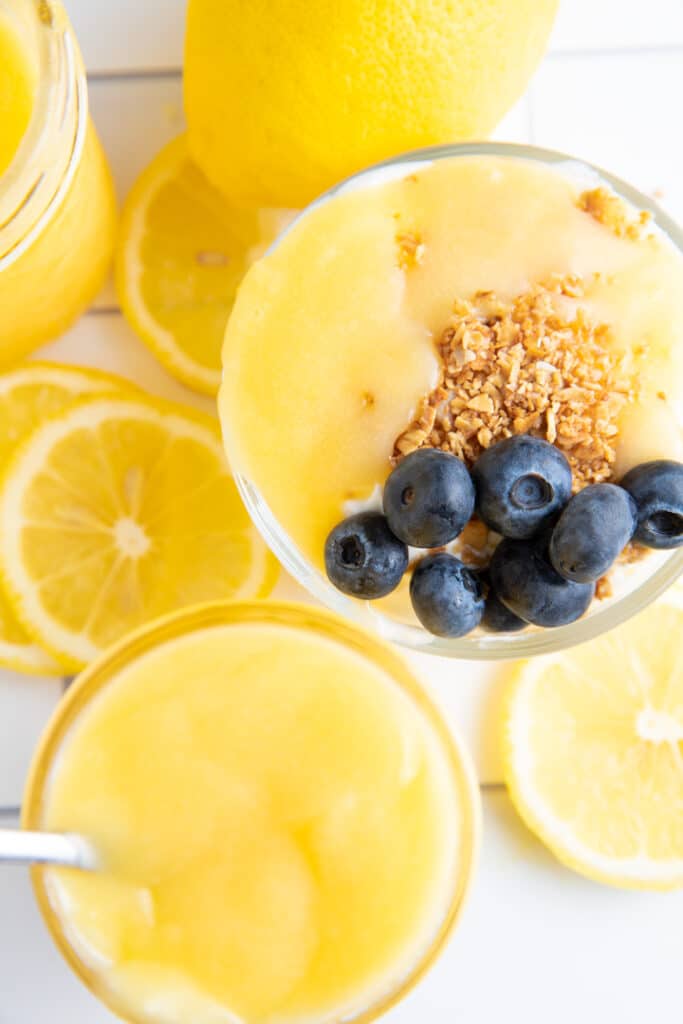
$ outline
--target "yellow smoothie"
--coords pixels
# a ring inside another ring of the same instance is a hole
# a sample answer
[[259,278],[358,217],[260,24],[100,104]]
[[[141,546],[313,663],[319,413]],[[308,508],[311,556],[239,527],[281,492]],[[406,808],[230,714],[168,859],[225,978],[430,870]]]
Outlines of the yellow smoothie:
[[62,334],[89,305],[103,285],[111,264],[116,226],[116,205],[111,174],[94,127],[89,122],[82,157],[69,191],[40,235],[18,259],[0,272],[0,301],[3,311],[3,321],[0,330],[0,366],[5,367],[13,364],[47,341]]
[[[116,209],[112,178],[93,125],[88,121],[84,142],[70,186],[47,218],[32,242],[13,257],[16,240],[12,235],[11,219],[15,209],[2,210],[7,222],[0,225],[0,306],[3,315],[0,330],[0,367],[11,365],[45,342],[63,332],[87,307],[104,282],[112,257],[116,220]],[[41,164],[33,163],[24,170],[12,162],[34,115],[46,117],[54,136],[51,151],[42,152],[43,165],[57,164],[63,155],[60,148],[73,146],[68,123],[54,131],[54,124],[64,113],[56,108],[37,115],[37,91],[45,77],[58,72],[53,68],[38,68],[36,52],[7,15],[0,16],[0,202],[3,197],[3,174],[19,175],[24,196],[29,196],[41,175]],[[55,4],[52,16],[62,32],[68,24],[61,8]],[[71,94],[75,89],[75,80],[69,87]],[[31,159],[22,149],[22,159]],[[36,217],[44,215],[44,211],[36,211]]]
[[[562,327],[579,332],[584,321],[597,322],[595,336],[628,380],[628,395],[616,421],[605,428],[612,450],[609,477],[617,477],[636,463],[655,458],[683,459],[683,322],[678,312],[683,288],[683,258],[667,238],[640,222],[636,211],[620,205],[632,228],[610,222],[596,197],[593,208],[585,195],[596,183],[576,180],[569,171],[525,158],[484,155],[448,157],[408,171],[396,181],[386,179],[345,190],[309,211],[246,276],[226,332],[220,409],[225,441],[232,466],[257,487],[280,526],[309,561],[322,568],[325,537],[338,522],[377,495],[392,469],[397,442],[440,377],[438,346],[446,329],[458,330],[459,309],[479,292],[491,292],[507,306],[544,282],[568,279],[572,284],[541,297]],[[469,324],[471,352],[462,352],[463,363],[476,355],[477,336]],[[540,418],[531,425],[514,423],[513,433],[546,426]],[[486,296],[472,314],[487,322]],[[539,349],[539,375],[551,373]],[[491,409],[483,394],[473,409]]]
[[4,173],[14,156],[28,126],[34,103],[36,71],[28,59],[17,30],[8,17],[0,12],[0,126],[0,176]]
[[130,1021],[187,1024],[345,1019],[393,996],[432,954],[456,912],[471,865],[474,815],[467,775],[442,725],[401,663],[385,648],[330,616],[294,606],[261,604],[190,613],[86,675],[60,716],[36,769],[30,805],[41,826],[90,836],[105,860],[106,871],[92,876],[52,869],[39,880],[55,928],[72,961],[97,993]]

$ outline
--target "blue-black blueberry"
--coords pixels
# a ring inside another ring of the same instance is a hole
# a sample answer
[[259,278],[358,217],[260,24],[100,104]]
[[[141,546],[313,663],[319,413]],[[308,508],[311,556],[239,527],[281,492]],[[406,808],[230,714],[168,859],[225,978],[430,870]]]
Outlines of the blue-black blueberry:
[[542,546],[532,541],[505,539],[495,549],[489,568],[492,587],[499,600],[516,615],[525,621],[543,627],[556,627],[570,623],[581,617],[592,601],[595,590],[595,583],[579,583],[567,580],[560,576],[547,560]]
[[406,545],[390,531],[386,518],[379,512],[365,511],[349,517],[336,526],[329,534],[325,546],[325,565],[328,577],[339,590],[355,597],[371,600],[386,596],[398,586],[408,566],[408,551]]
[[383,497],[384,512],[393,533],[408,545],[421,548],[433,548],[445,545],[458,536],[473,514],[475,499],[474,487],[469,473],[464,463],[454,455],[437,449],[419,449],[406,456],[391,473],[386,482]]
[[417,617],[426,629],[437,636],[453,638],[461,637],[472,631],[480,622],[484,609],[484,589],[476,574],[455,557],[446,553],[437,553],[424,557],[417,565],[412,575],[410,586],[411,601]]
[[683,545],[683,464],[672,460],[656,460],[634,467],[621,481],[621,486],[629,492],[636,502],[638,523],[634,539],[645,546],[661,549],[672,549]]
[[489,632],[502,633],[516,633],[525,628],[528,624],[503,604],[497,596],[492,587],[486,598],[485,607],[481,623],[482,628]]
[[613,484],[601,483],[586,487],[573,496],[563,510],[550,538],[549,555],[553,567],[566,579],[581,583],[595,582],[607,572],[615,560],[631,539],[637,526],[637,509],[635,501],[627,491]]
[[570,498],[572,487],[572,472],[568,461],[560,450],[547,442],[529,435],[518,435],[500,441],[482,453],[472,469],[472,476],[477,494],[476,507],[480,518],[492,529],[506,537],[517,539],[528,539],[538,533],[562,508]]

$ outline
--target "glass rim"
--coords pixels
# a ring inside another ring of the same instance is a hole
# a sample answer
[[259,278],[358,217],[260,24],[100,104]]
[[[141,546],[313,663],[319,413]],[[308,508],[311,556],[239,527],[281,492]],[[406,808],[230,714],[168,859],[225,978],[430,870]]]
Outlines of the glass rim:
[[60,0],[5,0],[23,22],[30,25],[37,68],[35,98],[27,129],[10,164],[0,178],[0,271],[17,260],[37,238],[56,211],[71,185],[82,154],[87,126],[88,106],[86,75],[77,41]]
[[[647,607],[683,574],[683,548],[672,551],[654,571],[631,591],[568,625],[511,634],[483,634],[453,639],[434,636],[421,627],[398,622],[374,607],[372,603],[355,600],[338,591],[303,554],[279,523],[256,486],[243,474],[235,471],[234,479],[253,522],[285,568],[310,594],[329,608],[359,624],[373,629],[386,639],[409,649],[462,660],[493,661],[524,658],[553,653],[590,640],[616,627]],[[373,165],[352,175],[330,188],[301,211],[271,245],[265,254],[266,259],[299,223],[318,208],[338,196],[386,179],[387,173],[396,170],[396,179],[439,160],[485,155],[529,160],[551,166],[573,168],[588,176],[598,184],[603,183],[638,209],[648,211],[655,225],[683,256],[683,229],[652,199],[618,177],[587,161],[559,151],[523,144],[499,142],[476,141],[441,145],[413,150]]]
[[[420,711],[446,758],[450,779],[462,822],[458,833],[459,854],[445,908],[414,964],[407,969],[368,1006],[344,1017],[345,1024],[369,1024],[399,1002],[422,978],[440,956],[459,919],[475,876],[481,836],[481,796],[469,749],[446,720],[401,654],[371,632],[326,609],[291,601],[252,600],[211,602],[180,610],[149,623],[117,643],[81,673],[59,703],[45,729],[31,763],[22,809],[22,828],[41,829],[44,803],[51,768],[70,728],[93,698],[107,685],[114,682],[118,672],[160,645],[188,634],[227,625],[249,623],[278,624],[305,631],[312,630],[345,646],[377,666]],[[41,914],[56,947],[81,981],[106,1006],[134,1024],[146,1024],[147,1018],[131,1018],[130,1007],[123,1005],[99,980],[97,974],[82,961],[66,937],[66,931],[50,901],[43,866],[31,867],[32,889]],[[333,1011],[318,1024],[334,1024],[340,1017]]]

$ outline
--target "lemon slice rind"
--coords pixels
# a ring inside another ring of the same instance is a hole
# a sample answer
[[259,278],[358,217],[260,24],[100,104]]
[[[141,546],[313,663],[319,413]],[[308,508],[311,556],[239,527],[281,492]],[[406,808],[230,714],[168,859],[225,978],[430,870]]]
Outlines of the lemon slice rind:
[[[95,395],[137,390],[132,383],[113,374],[97,369],[44,360],[34,360],[0,374],[0,403],[11,399],[12,391],[21,388],[40,388],[49,386],[72,392],[71,402],[84,393]],[[4,624],[0,616],[0,665],[13,671],[34,676],[57,677],[63,675],[63,666],[27,636],[23,643],[1,635]],[[1,594],[0,596],[6,615],[12,615]],[[11,412],[8,419],[12,422]]]
[[[71,404],[60,414],[44,421],[18,448],[0,481],[0,517],[5,526],[0,539],[0,574],[14,613],[26,631],[67,670],[78,670],[102,652],[88,635],[68,628],[47,614],[38,594],[37,581],[28,573],[21,555],[21,535],[24,524],[22,506],[31,484],[45,465],[56,444],[79,429],[90,430],[106,422],[129,419],[163,426],[172,437],[195,440],[215,458],[217,466],[226,465],[218,424],[208,416],[162,400],[139,396],[105,396],[82,399]],[[267,596],[277,580],[278,564],[250,523],[244,532],[249,544],[249,569],[239,588],[229,595],[235,599]]]
[[[680,857],[653,858],[645,853],[633,856],[611,856],[586,844],[577,835],[569,821],[561,819],[534,782],[535,775],[544,768],[536,762],[530,738],[534,691],[551,664],[565,663],[573,655],[570,650],[520,663],[513,671],[503,698],[503,722],[502,751],[504,776],[512,802],[526,824],[544,843],[563,864],[594,881],[621,888],[667,890],[683,886],[683,849]],[[683,628],[683,586],[676,584],[660,600],[657,605],[666,605],[681,612],[681,624]],[[678,642],[676,636],[668,638],[673,644]],[[670,814],[676,814],[676,809],[672,806]],[[585,795],[578,792],[577,801]],[[667,828],[667,821],[662,821],[662,827]],[[600,664],[596,659],[596,672]],[[680,682],[683,694],[683,677]],[[627,624],[620,629],[629,629]]]

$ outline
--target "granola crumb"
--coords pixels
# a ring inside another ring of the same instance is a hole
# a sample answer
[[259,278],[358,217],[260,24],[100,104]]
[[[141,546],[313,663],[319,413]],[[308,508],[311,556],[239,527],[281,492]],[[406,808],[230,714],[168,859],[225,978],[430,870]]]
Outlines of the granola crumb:
[[452,452],[471,466],[484,449],[504,438],[526,432],[557,445],[566,455],[572,468],[575,490],[613,477],[619,416],[625,404],[635,398],[633,375],[624,356],[619,356],[608,346],[609,327],[593,321],[579,305],[570,320],[562,313],[567,299],[576,300],[584,295],[584,282],[574,275],[555,275],[507,303],[488,290],[477,292],[470,301],[457,300],[453,316],[437,342],[442,369],[435,389],[425,397],[411,425],[396,439],[393,462],[419,448],[430,447]]
[[597,580],[595,592],[595,598],[598,600],[605,600],[611,598],[613,595],[613,589],[611,580],[608,574]]
[[465,527],[453,545],[453,553],[467,565],[478,569],[488,566],[499,536],[492,531],[480,520],[475,515]]
[[645,228],[651,219],[650,213],[646,211],[640,211],[636,217],[631,216],[623,200],[614,193],[603,187],[584,191],[578,198],[578,207],[587,213],[610,230],[619,238],[626,238],[636,241],[644,237]]
[[426,248],[419,234],[415,232],[401,232],[396,237],[396,241],[398,249],[398,264],[401,269],[408,270],[413,268],[419,265],[423,262]]
[[643,560],[648,554],[648,550],[645,546],[633,541],[626,546],[617,559],[617,564],[627,565],[637,563]]

